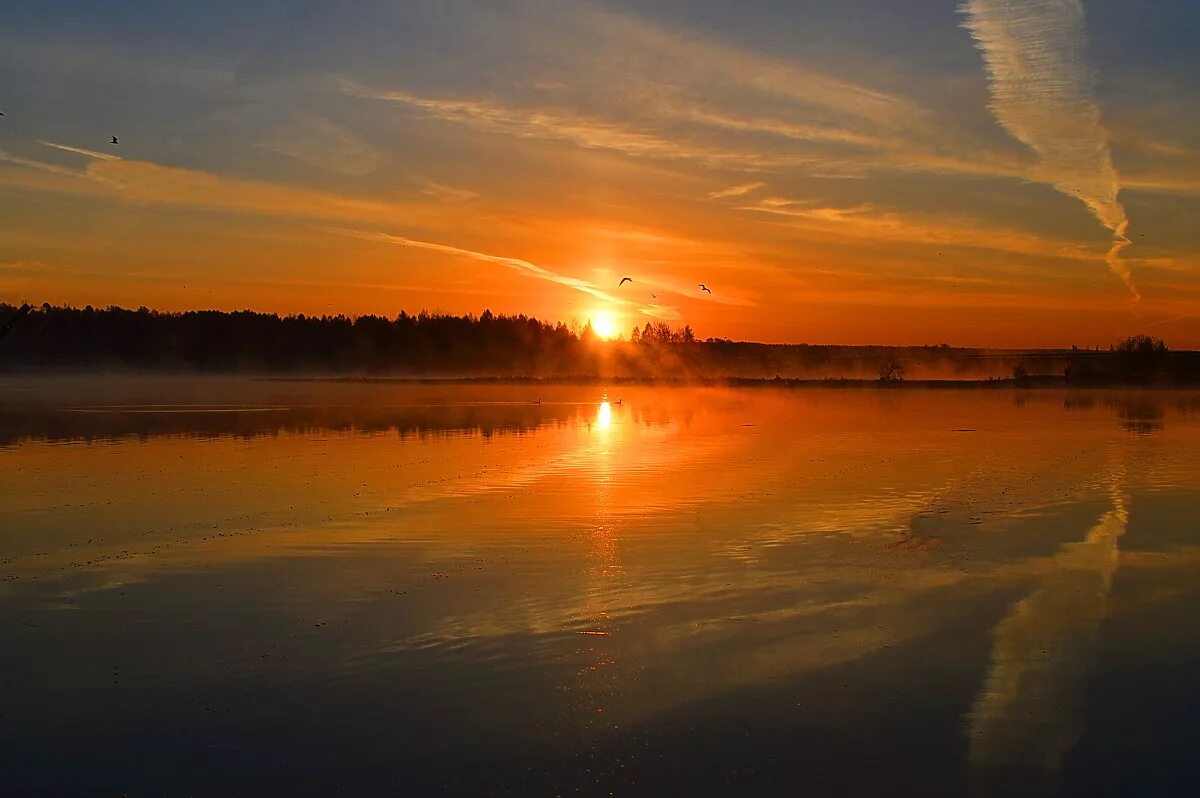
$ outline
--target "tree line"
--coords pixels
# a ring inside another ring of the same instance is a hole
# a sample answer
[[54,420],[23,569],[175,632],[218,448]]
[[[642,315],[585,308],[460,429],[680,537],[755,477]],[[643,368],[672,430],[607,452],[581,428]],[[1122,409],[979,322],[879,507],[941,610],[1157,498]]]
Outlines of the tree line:
[[20,308],[0,303],[0,371],[58,370],[163,371],[218,373],[516,377],[558,377],[859,379],[898,384],[908,380],[1005,378],[1021,384],[1200,383],[1200,353],[1171,351],[1157,338],[1136,335],[1107,350],[991,350],[945,346],[850,346],[737,342],[721,338],[698,339],[690,326],[674,327],[658,320],[633,329],[625,341],[601,341],[589,325],[575,327],[522,315],[482,314],[400,313],[394,317],[296,314],[287,316],[249,311],[202,311],[162,312],[146,308],[43,306]]
[[[161,312],[143,307],[133,310],[114,306],[74,308],[45,304],[29,312],[0,344],[0,368],[179,370],[203,372],[332,373],[541,374],[573,373],[587,358],[584,337],[562,324],[551,324],[523,315],[507,316],[490,313],[460,316],[424,312],[412,315],[402,311],[396,317],[328,315],[280,315],[248,311],[210,311]],[[0,304],[0,316],[7,317],[18,309]]]

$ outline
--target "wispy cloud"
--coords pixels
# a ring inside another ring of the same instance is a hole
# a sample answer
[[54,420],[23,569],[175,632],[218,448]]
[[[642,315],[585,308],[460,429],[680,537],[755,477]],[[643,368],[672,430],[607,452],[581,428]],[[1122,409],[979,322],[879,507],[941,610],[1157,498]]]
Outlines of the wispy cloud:
[[[21,177],[15,172],[4,175],[2,183],[26,189],[94,196],[147,205],[183,206],[238,213],[255,213],[268,216],[350,222],[384,222],[403,216],[410,220],[430,224],[446,223],[445,210],[432,208],[426,203],[401,203],[333,193],[308,188],[228,177],[205,171],[168,166],[148,161],[122,159],[90,160],[84,170],[76,170],[0,151],[0,161],[34,170]],[[66,182],[36,172],[77,179]]]
[[[911,137],[883,138],[846,129],[797,124],[785,120],[673,107],[668,103],[659,104],[639,117],[617,121],[561,107],[525,106],[493,99],[430,97],[406,91],[370,89],[349,81],[341,81],[341,89],[349,95],[402,105],[428,116],[485,133],[568,143],[583,148],[614,151],[631,157],[679,161],[751,172],[803,168],[815,174],[854,177],[879,171],[1021,177],[1024,171],[994,156],[958,157],[930,152]],[[745,146],[715,141],[710,128],[715,126],[738,133],[767,133],[794,143],[821,145],[812,147],[786,146],[763,147],[760,142],[747,141]],[[846,154],[842,145],[854,145],[856,154]],[[822,149],[822,145],[837,145],[839,150]],[[679,133],[679,123],[684,123],[685,136]]]
[[747,133],[763,133],[797,141],[845,144],[884,149],[889,143],[875,135],[837,126],[827,125],[802,124],[772,117],[742,115],[695,107],[676,107],[668,106],[663,108],[664,114],[677,119],[682,119],[704,125]]
[[678,320],[683,316],[676,308],[652,303],[644,307],[640,308],[640,312],[647,316],[664,321],[673,321]]
[[1200,314],[1194,313],[1178,315],[1143,325],[1148,328],[1160,326],[1194,318],[1200,315]]
[[574,289],[619,306],[634,306],[632,302],[615,296],[601,289],[589,281],[556,272],[522,259],[495,255],[438,243],[428,242],[378,232],[330,228],[332,232],[364,240],[381,242],[400,246],[418,248],[473,260],[501,265],[518,273]]
[[[280,121],[269,120],[269,115],[276,110],[268,107],[257,111],[259,115],[267,118],[264,122],[266,128],[260,146],[318,168],[354,177],[375,172],[384,157],[375,147],[363,141],[346,129],[312,113],[295,113]],[[254,115],[250,115],[250,121],[254,122]]]
[[[813,175],[851,177],[888,172],[978,176],[1026,179],[1027,159],[996,150],[982,149],[975,131],[958,131],[949,116],[895,91],[865,84],[813,67],[797,59],[782,58],[714,39],[697,30],[665,29],[635,15],[607,12],[590,5],[577,7],[575,26],[557,34],[566,42],[559,69],[583,76],[571,84],[573,90],[587,91],[593,106],[616,108],[624,119],[633,116],[671,131],[686,130],[695,141],[744,141],[747,150],[759,153],[759,168],[801,167]],[[600,74],[603,82],[588,78]]]
[[611,67],[640,87],[651,81],[658,91],[666,84],[656,79],[662,73],[690,76],[689,85],[698,97],[712,96],[713,92],[731,89],[741,92],[751,91],[811,107],[836,112],[841,116],[868,121],[875,126],[907,123],[921,112],[904,98],[813,69],[793,61],[775,58],[710,39],[692,32],[669,31],[637,17],[602,11],[589,6],[579,17],[578,24],[594,39],[605,42],[607,52],[620,54],[620,60]]
[[501,133],[517,137],[564,141],[581,147],[616,151],[630,156],[692,161],[741,168],[763,168],[799,163],[806,159],[787,156],[775,157],[750,150],[740,150],[703,145],[661,135],[649,130],[563,109],[521,107],[492,100],[429,97],[402,91],[372,90],[344,80],[341,85],[344,92],[353,96],[404,105],[435,118],[457,123],[488,133]]
[[46,267],[45,263],[26,261],[8,261],[4,262],[0,262],[0,272],[21,272],[44,271]]
[[955,133],[952,121],[900,94],[868,86],[812,68],[796,60],[774,57],[714,40],[700,32],[667,30],[633,15],[604,12],[585,4],[569,5],[570,10],[539,21],[537,40],[529,42],[566,81],[555,81],[555,92],[507,90],[499,82],[485,93],[458,90],[434,94],[416,84],[390,85],[344,77],[336,82],[344,94],[394,103],[428,116],[485,133],[555,141],[642,158],[683,161],[750,172],[796,170],[821,176],[854,177],[883,173],[911,173],[1028,179],[1029,157],[982,148],[974,131]]
[[88,175],[84,172],[20,156],[0,150],[0,161],[27,168],[62,176],[86,179]]
[[965,24],[981,50],[990,80],[993,113],[1004,128],[1038,155],[1042,167],[1039,176],[1063,193],[1081,200],[1116,238],[1106,258],[1109,268],[1123,280],[1136,299],[1139,295],[1127,265],[1120,260],[1120,252],[1129,244],[1127,215],[1118,198],[1120,182],[1112,160],[1098,105],[1091,95],[1092,81],[1083,55],[1087,41],[1081,0],[968,0],[961,7],[967,18]]
[[783,223],[808,231],[834,237],[901,243],[923,246],[966,247],[1032,256],[1076,260],[1093,260],[1096,255],[1094,250],[1073,242],[1048,238],[1021,231],[999,228],[972,220],[941,217],[931,218],[915,214],[882,209],[870,204],[841,207],[820,205],[810,201],[770,197],[738,209],[776,217]]
[[83,148],[39,139],[38,143],[48,147],[88,157],[96,160],[109,161],[114,161],[121,160],[121,157],[110,153],[105,153]]
[[476,192],[468,189],[458,188],[435,182],[428,182],[421,189],[422,194],[444,202],[465,202],[479,199],[480,195]]
[[711,199],[719,199],[743,196],[765,186],[765,182],[757,182],[744,183],[709,193],[708,196]]
[[1196,176],[1169,172],[1164,174],[1159,172],[1152,172],[1123,179],[1124,187],[1133,190],[1171,195],[1190,196],[1200,196],[1200,176]]

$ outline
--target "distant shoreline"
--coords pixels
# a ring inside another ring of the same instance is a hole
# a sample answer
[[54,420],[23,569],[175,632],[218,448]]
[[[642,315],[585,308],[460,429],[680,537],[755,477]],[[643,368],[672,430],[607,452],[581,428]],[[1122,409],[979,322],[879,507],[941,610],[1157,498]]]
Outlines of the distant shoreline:
[[724,387],[814,389],[824,388],[901,390],[922,389],[952,390],[957,389],[1019,389],[1023,390],[1068,389],[1076,390],[1099,389],[1147,389],[1198,390],[1200,384],[1112,382],[1073,383],[1060,376],[1035,376],[1018,380],[1013,378],[963,379],[889,380],[842,378],[672,378],[580,376],[552,377],[520,377],[472,376],[450,377],[392,376],[345,376],[266,376],[253,378],[264,382],[451,385],[462,384],[527,385],[592,385],[646,387]]
[[630,330],[629,340],[603,340],[589,326],[578,330],[525,316],[420,314],[391,317],[282,317],[248,311],[163,313],[146,309],[5,306],[0,302],[0,322],[7,334],[0,343],[0,373],[34,375],[65,374],[214,375],[287,379],[558,383],[599,383],[639,385],[710,385],[845,388],[882,387],[890,389],[1200,386],[1200,351],[1171,351],[1161,339],[1141,334],[1114,343],[1109,349],[981,349],[948,346],[843,346],[741,342],[718,338],[698,339],[689,325],[676,329],[661,321]]

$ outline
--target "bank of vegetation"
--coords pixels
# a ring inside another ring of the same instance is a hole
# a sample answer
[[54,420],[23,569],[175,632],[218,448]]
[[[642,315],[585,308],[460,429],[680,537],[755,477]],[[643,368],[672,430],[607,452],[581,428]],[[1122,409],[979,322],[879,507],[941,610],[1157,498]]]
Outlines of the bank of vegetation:
[[466,377],[563,379],[849,381],[902,386],[949,380],[1026,386],[1130,384],[1185,385],[1200,383],[1200,353],[1171,351],[1157,338],[1138,336],[1115,343],[1109,349],[993,350],[938,345],[907,347],[752,343],[715,338],[698,339],[690,327],[674,328],[662,322],[648,323],[620,341],[601,341],[588,326],[575,328],[522,315],[455,315],[421,312],[394,316],[286,316],[248,311],[163,312],[145,309],[44,306],[23,309],[0,304],[0,372],[88,371],[388,377]]

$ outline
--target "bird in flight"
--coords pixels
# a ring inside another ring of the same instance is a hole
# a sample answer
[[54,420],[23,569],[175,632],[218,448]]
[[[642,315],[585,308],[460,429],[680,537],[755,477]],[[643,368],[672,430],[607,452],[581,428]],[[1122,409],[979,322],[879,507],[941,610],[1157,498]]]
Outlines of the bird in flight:
[[112,135],[111,140],[111,144],[115,145],[119,145],[119,142],[117,137]]
[[632,282],[632,278],[627,276],[624,276],[619,283],[619,287],[625,283],[626,282]]
[[706,292],[710,294],[711,296],[712,292],[705,284],[699,284],[699,287],[702,292]]
[[653,293],[650,293],[651,297],[655,299],[657,298],[657,295]]

